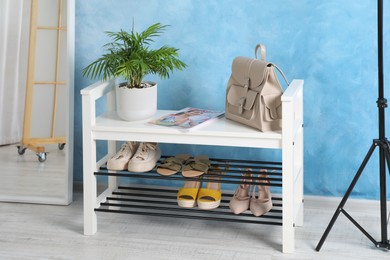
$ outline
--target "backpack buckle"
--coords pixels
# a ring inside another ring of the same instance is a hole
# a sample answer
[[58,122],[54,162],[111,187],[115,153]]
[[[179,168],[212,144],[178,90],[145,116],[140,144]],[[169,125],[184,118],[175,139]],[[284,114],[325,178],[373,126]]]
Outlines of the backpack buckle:
[[238,110],[239,114],[242,114],[243,112],[244,105],[246,100],[246,97],[242,97],[239,99]]

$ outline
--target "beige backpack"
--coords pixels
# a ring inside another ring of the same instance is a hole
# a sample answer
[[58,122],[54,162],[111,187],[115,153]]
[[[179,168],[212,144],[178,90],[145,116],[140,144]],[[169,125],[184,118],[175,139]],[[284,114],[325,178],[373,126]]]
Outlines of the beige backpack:
[[[275,65],[265,61],[266,51],[264,46],[260,44],[256,46],[255,55],[256,59],[243,57],[237,57],[233,60],[231,77],[229,78],[226,95],[225,117],[229,119],[255,128],[261,131],[272,131],[281,129],[282,108],[281,97],[283,90],[275,73],[275,68],[279,71],[286,82],[289,85],[288,81],[281,70]],[[259,50],[262,56],[257,60],[257,54]]]

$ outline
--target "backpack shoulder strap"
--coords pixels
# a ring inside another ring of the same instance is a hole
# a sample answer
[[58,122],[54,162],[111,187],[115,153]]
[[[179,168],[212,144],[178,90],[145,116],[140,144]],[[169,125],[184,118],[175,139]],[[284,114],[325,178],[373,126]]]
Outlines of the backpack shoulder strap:
[[281,74],[287,85],[288,87],[290,85],[286,77],[283,72],[277,65],[273,64],[272,64],[279,72]]

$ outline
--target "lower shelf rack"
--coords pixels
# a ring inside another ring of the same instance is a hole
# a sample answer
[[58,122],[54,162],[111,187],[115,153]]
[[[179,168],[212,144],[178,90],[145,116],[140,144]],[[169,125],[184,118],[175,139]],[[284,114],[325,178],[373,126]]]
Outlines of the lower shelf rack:
[[[273,205],[271,211],[259,217],[253,216],[249,210],[241,214],[236,215],[231,212],[228,204],[233,195],[232,192],[222,192],[221,204],[218,208],[211,210],[203,210],[196,208],[182,208],[177,205],[177,194],[178,188],[172,187],[141,187],[133,185],[120,186],[107,197],[105,201],[100,203],[100,207],[96,208],[95,211],[100,212],[105,212],[167,217],[194,219],[248,223],[255,224],[282,225],[282,201],[281,197],[272,197]],[[240,160],[233,160],[211,159],[211,166],[207,174],[202,175],[202,182],[216,182],[232,184],[240,184],[249,181],[254,185],[258,184],[281,187],[282,180],[281,163],[275,162],[263,162]],[[142,173],[136,173],[125,171],[108,171],[104,165],[100,170],[94,174],[96,175],[115,176],[126,177],[152,179],[177,180],[199,180],[199,178],[185,178],[178,174],[170,176],[161,176],[154,171]],[[242,174],[250,172],[253,173],[252,177],[243,177]],[[212,178],[219,175],[218,179]]]
[[259,217],[252,215],[249,210],[239,215],[235,215],[231,213],[228,204],[232,196],[232,193],[222,193],[221,205],[217,208],[212,210],[203,210],[196,208],[182,208],[177,205],[176,196],[177,190],[170,187],[148,188],[144,188],[128,186],[120,186],[111,195],[107,197],[105,202],[100,202],[100,207],[94,210],[98,212],[106,212],[153,216],[211,220],[258,224],[282,225],[282,203],[281,198],[273,197],[273,209],[269,212]]

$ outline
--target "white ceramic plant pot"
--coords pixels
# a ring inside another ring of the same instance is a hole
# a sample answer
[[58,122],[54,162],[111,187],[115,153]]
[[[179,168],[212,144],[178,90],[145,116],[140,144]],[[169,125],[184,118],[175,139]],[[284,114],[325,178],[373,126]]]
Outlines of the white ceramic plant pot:
[[156,113],[157,109],[157,84],[153,82],[146,82],[154,86],[140,89],[134,88],[130,89],[125,87],[120,87],[122,84],[116,87],[116,103],[117,113],[120,118],[127,121],[135,121],[147,119],[151,117]]

